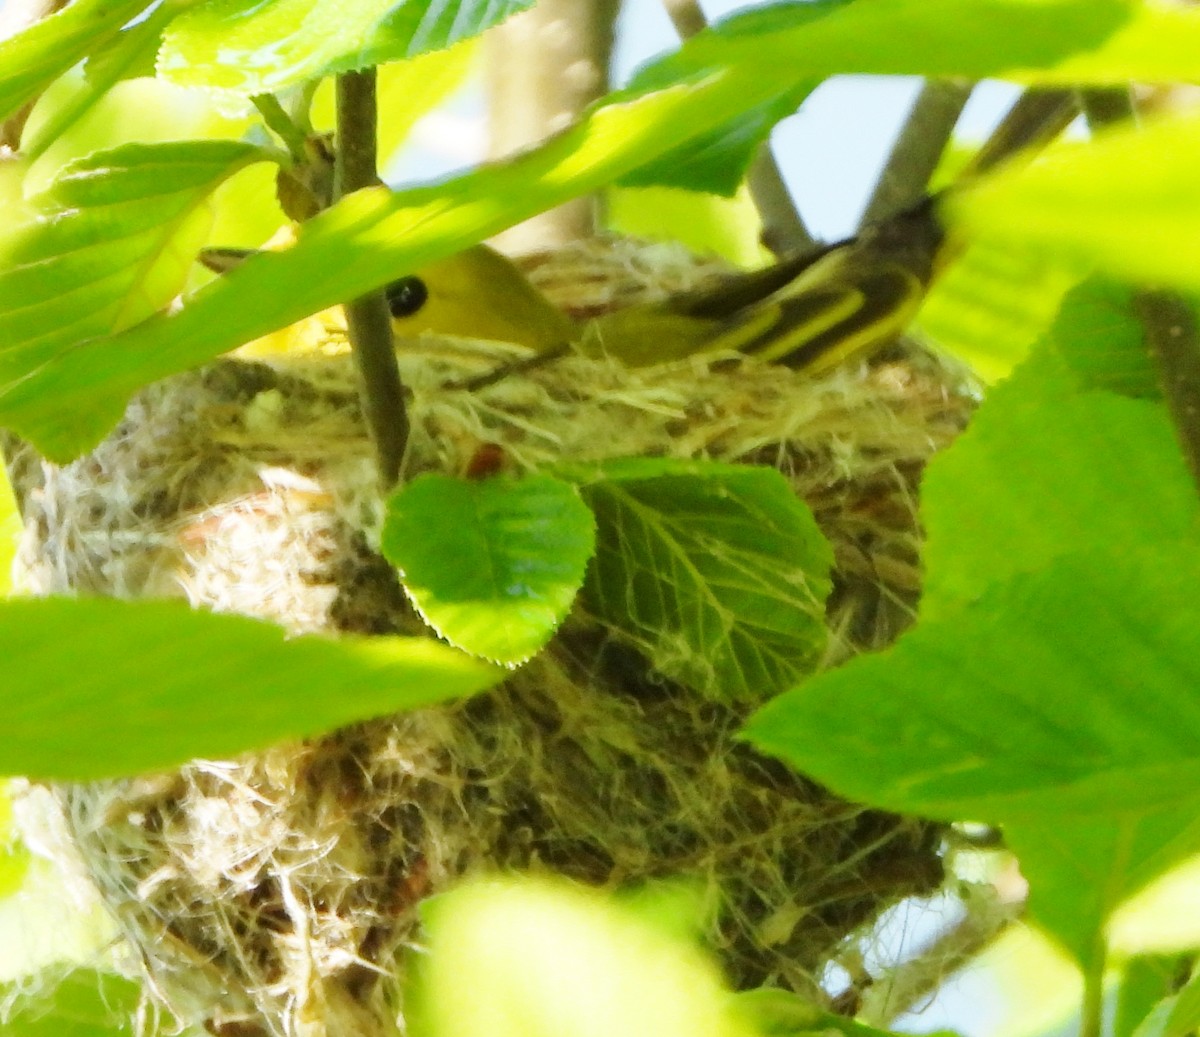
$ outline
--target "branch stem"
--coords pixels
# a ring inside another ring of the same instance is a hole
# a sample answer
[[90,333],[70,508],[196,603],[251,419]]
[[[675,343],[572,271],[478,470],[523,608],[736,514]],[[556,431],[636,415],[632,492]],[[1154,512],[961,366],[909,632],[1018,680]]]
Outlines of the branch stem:
[[[360,390],[364,416],[374,444],[382,483],[387,490],[397,483],[406,448],[410,426],[396,357],[388,307],[383,291],[377,291],[344,305],[350,342],[360,376]],[[335,180],[337,197],[378,184],[376,130],[377,121],[375,72],[371,70],[339,74],[336,85],[337,143]]]
[[877,224],[916,205],[923,198],[960,115],[974,87],[974,83],[958,80],[928,80],[924,84],[898,136],[867,204],[861,222],[864,227]]
[[[761,223],[760,239],[763,245],[777,257],[810,250],[817,242],[805,225],[769,145],[765,141],[748,169],[746,179],[748,189]],[[686,40],[707,28],[708,21],[697,0],[662,0],[663,6],[681,39]]]
[[1075,93],[1068,89],[1032,88],[1024,92],[963,172],[964,179],[989,171],[1024,149],[1044,146],[1066,129],[1079,113],[1079,105]]

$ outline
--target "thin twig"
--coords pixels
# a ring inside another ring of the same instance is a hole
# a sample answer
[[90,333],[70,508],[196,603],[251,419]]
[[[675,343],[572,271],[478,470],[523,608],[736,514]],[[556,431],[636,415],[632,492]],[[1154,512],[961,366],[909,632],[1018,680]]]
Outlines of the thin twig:
[[[809,250],[816,244],[816,240],[806,226],[785,183],[781,172],[768,143],[764,143],[748,169],[747,185],[762,226],[760,237],[764,246],[778,256]],[[662,0],[665,9],[681,39],[685,40],[707,28],[707,19],[697,0]]]
[[1073,90],[1032,88],[1021,95],[1005,117],[962,173],[964,179],[986,172],[1024,149],[1042,147],[1059,135],[1079,113],[1078,102]]
[[879,223],[914,206],[923,198],[960,115],[974,87],[973,83],[957,80],[930,80],[925,82],[895,142],[864,211],[861,224],[867,226]]
[[[395,352],[388,307],[382,290],[345,304],[348,332],[359,373],[363,412],[375,446],[381,479],[386,489],[396,484],[408,441],[409,423]],[[337,116],[336,193],[338,197],[378,183],[376,132],[377,123],[375,74],[373,70],[345,73],[337,76],[336,97]]]
[[1135,118],[1135,110],[1132,92],[1127,86],[1106,88],[1091,88],[1079,91],[1079,101],[1089,127],[1093,131]]
[[1016,921],[1022,916],[1025,901],[1005,898],[989,887],[974,887],[965,901],[963,917],[910,959],[896,968],[886,979],[876,982],[864,993],[859,1017],[872,1025],[886,1027],[903,1015],[918,1008],[941,987],[947,977],[974,960]]
[[708,25],[708,20],[697,0],[662,0],[663,6],[677,32],[681,39],[687,39],[704,30]]

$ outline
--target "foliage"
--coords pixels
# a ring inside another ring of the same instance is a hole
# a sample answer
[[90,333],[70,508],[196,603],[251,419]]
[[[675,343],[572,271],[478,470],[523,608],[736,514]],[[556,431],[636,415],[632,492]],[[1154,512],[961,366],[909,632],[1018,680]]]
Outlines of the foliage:
[[[1105,925],[1124,901],[1200,849],[1197,682],[1200,656],[1196,487],[1176,444],[1180,431],[1143,350],[1137,285],[1200,288],[1200,127],[1194,117],[1165,115],[1149,128],[1120,127],[954,190],[939,207],[950,230],[972,241],[966,262],[929,300],[923,330],[999,375],[1028,355],[959,442],[931,465],[923,496],[928,587],[919,625],[889,650],[812,678],[831,558],[808,513],[770,472],[652,461],[510,482],[415,481],[392,501],[383,545],[424,616],[447,641],[287,642],[268,625],[153,603],[13,600],[0,606],[0,652],[6,661],[0,770],[59,779],[129,773],[320,731],[368,715],[473,693],[503,674],[464,652],[515,666],[543,646],[575,602],[626,632],[669,674],[717,697],[783,691],[750,721],[745,737],[837,791],[876,806],[1003,827],[1031,885],[1030,911],[1098,985],[1106,960]],[[733,193],[762,137],[826,76],[857,73],[1007,78],[1034,85],[1196,82],[1200,77],[1200,10],[1128,0],[826,0],[752,10],[700,34],[595,106],[577,126],[510,161],[395,193],[375,188],[344,198],[306,224],[293,248],[256,258],[165,308],[189,283],[215,207],[228,241],[230,189],[250,184],[233,207],[275,212],[268,170],[296,163],[258,127],[243,140],[250,97],[270,91],[292,106],[325,76],[378,63],[431,60],[524,4],[429,0],[354,6],[294,0],[165,4],[140,22],[144,2],[80,1],[0,45],[0,117],[64,92],[27,130],[28,196],[8,176],[0,246],[0,423],[58,462],[78,456],[107,435],[136,389],[386,282],[574,196],[621,184]],[[638,923],[566,893],[516,886],[472,889],[438,910],[429,987],[452,1004],[456,970],[477,973],[520,1033],[570,976],[581,992]],[[631,1032],[644,1004],[677,1014],[661,1033],[698,1032],[686,1005],[723,1003],[719,983],[692,950],[638,935],[639,961],[606,988],[621,1008],[603,1032]],[[190,139],[94,140],[86,114],[148,74],[153,55],[161,83],[211,91],[225,108]],[[516,924],[533,910],[562,923],[566,957],[512,960],[484,924]],[[1136,1033],[1183,1033],[1195,1027],[1194,983],[1146,1009]],[[711,1032],[808,1032],[832,1023],[736,1015],[705,1017]],[[582,992],[563,1011],[537,1017],[545,1032],[600,1032],[579,1014]],[[710,652],[711,672],[671,671],[674,638]],[[1,1032],[39,1033],[19,1013]],[[465,1032],[430,1015],[425,1033]],[[79,992],[63,988],[46,1002],[56,1010]],[[454,514],[444,538],[420,537]],[[658,961],[678,970],[657,986]]]

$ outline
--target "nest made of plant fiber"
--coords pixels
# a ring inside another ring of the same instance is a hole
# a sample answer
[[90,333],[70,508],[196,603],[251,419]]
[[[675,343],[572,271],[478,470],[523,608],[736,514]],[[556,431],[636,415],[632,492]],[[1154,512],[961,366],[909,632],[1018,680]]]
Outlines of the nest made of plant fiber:
[[[848,804],[735,740],[750,704],[724,705],[663,680],[612,632],[576,617],[545,651],[500,687],[466,702],[382,718],[319,738],[228,761],[197,761],[174,773],[56,789],[76,852],[138,955],[151,994],[184,1022],[202,1022],[216,1033],[389,1034],[401,1012],[403,953],[420,939],[415,905],[467,873],[497,869],[548,870],[604,887],[667,876],[691,876],[706,884],[719,907],[710,935],[736,985],[779,984],[820,996],[815,977],[851,935],[900,898],[933,890],[941,880],[935,827]],[[231,358],[151,386],[131,403],[120,427],[93,454],[60,468],[19,449],[10,461],[28,524],[21,552],[27,582],[35,590],[135,596],[184,594],[198,606],[272,619],[294,631],[415,632],[421,629],[392,571],[375,550],[381,504],[349,359],[285,357],[269,364]],[[725,355],[635,371],[608,360],[571,355],[471,392],[454,386],[521,354],[505,344],[423,339],[401,350],[413,429],[406,478],[426,469],[461,474],[485,450],[514,472],[533,471],[550,461],[635,456],[701,457],[777,466],[812,508],[836,552],[835,592],[829,602],[830,660],[891,640],[911,616],[918,591],[917,478],[926,459],[960,430],[973,403],[957,375],[913,349],[818,378]],[[605,260],[618,274],[562,277],[552,261],[535,270],[549,289],[646,279],[615,247]]]

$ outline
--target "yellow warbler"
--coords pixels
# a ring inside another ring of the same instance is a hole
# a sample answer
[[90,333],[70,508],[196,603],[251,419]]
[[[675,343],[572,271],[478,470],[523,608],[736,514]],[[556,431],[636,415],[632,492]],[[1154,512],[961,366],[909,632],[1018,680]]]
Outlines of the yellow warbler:
[[634,367],[715,351],[739,351],[806,370],[824,370],[852,356],[863,355],[898,338],[914,315],[932,278],[943,238],[927,203],[852,239],[751,272],[730,275],[698,290],[680,293],[653,304],[632,306],[583,322],[573,322],[537,291],[514,264],[486,246],[478,246],[389,284],[387,296],[397,334],[412,337],[427,332],[500,340],[525,345],[541,354],[570,344],[590,353],[607,353]]
[[[588,354],[607,354],[636,367],[708,352],[738,351],[797,368],[819,371],[892,342],[901,334],[919,307],[941,257],[943,237],[927,202],[852,239],[784,260],[762,270],[733,274],[697,290],[679,293],[652,304],[632,306],[578,323],[550,303],[512,262],[483,244],[432,264],[387,286],[386,293],[396,335],[411,339],[427,332],[526,345],[540,355],[574,346]],[[250,354],[304,350],[328,336],[328,320],[319,317],[306,333],[294,326],[243,347]]]

